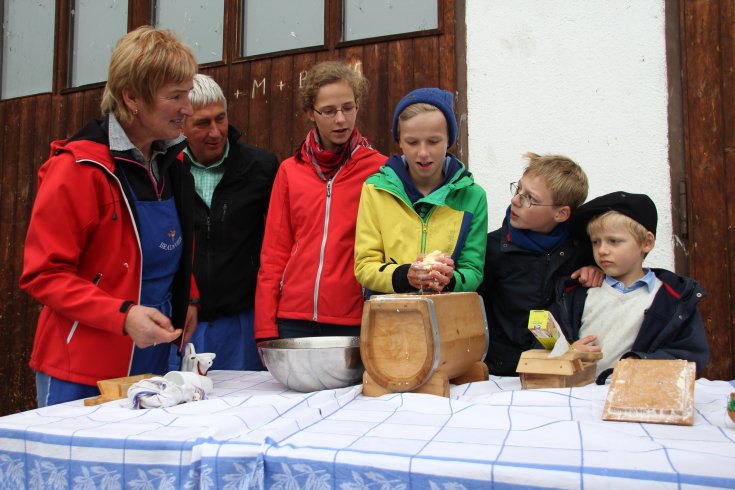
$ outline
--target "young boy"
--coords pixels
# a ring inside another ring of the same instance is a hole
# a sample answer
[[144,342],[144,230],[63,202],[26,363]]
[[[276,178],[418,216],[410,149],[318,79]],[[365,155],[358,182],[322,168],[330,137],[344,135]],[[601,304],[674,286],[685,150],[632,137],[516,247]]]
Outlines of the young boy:
[[512,199],[501,227],[487,235],[487,248],[483,283],[477,291],[483,296],[489,331],[489,349],[485,360],[492,375],[517,376],[516,370],[521,353],[531,348],[542,348],[527,328],[529,310],[547,309],[554,301],[554,286],[558,278],[572,275],[586,285],[595,286],[602,282],[602,273],[594,267],[579,269],[593,263],[588,241],[570,237],[567,222],[575,209],[585,201],[588,189],[587,175],[575,162],[564,156],[526,153],[528,164],[519,182],[510,184]]
[[587,289],[566,281],[560,284],[558,300],[552,311],[574,349],[582,351],[603,351],[604,358],[598,362],[598,382],[603,382],[618,359],[629,357],[648,359],[685,359],[696,363],[698,372],[704,368],[709,358],[708,342],[697,304],[707,294],[695,280],[661,269],[643,268],[644,257],[654,248],[657,217],[656,204],[646,195],[619,191],[596,198],[580,207],[572,220],[572,229],[586,230],[590,237],[595,261],[605,273],[605,280],[601,288]]

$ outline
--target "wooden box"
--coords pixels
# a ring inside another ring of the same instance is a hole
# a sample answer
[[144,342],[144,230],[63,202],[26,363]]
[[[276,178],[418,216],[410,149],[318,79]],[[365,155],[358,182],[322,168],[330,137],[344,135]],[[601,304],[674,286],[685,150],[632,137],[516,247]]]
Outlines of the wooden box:
[[533,349],[522,353],[517,368],[523,389],[548,388],[562,388],[586,385],[595,382],[597,361],[602,358],[602,352],[592,352],[570,351],[558,357],[549,358],[550,351],[542,349]]

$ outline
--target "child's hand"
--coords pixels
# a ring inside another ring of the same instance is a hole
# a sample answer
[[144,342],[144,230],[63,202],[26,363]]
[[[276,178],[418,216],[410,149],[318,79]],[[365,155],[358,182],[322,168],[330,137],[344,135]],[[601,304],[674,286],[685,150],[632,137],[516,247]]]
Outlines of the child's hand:
[[454,265],[453,260],[447,256],[439,260],[437,264],[433,265],[429,274],[431,280],[428,287],[438,292],[440,292],[447,287],[453,277]]
[[430,269],[427,270],[426,266],[421,263],[421,256],[418,260],[412,263],[408,271],[407,278],[411,286],[418,290],[425,289],[430,279]]
[[571,274],[571,279],[577,279],[581,285],[588,288],[599,287],[602,285],[605,275],[602,270],[594,266],[584,266]]
[[596,341],[597,337],[593,335],[591,335],[580,339],[574,342],[571,346],[573,350],[584,352],[600,352],[601,350],[600,346],[591,344]]
[[447,286],[453,277],[454,265],[453,259],[446,253],[436,251],[428,256],[420,255],[415,262],[412,263],[408,273],[408,279],[410,284],[417,289],[424,290],[432,290],[440,292]]

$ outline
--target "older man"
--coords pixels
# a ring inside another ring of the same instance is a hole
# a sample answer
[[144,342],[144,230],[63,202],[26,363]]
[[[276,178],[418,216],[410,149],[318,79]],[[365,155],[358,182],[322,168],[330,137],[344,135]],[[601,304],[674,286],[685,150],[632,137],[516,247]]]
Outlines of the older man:
[[273,153],[239,141],[240,133],[228,123],[226,99],[219,85],[209,76],[199,74],[194,77],[194,85],[188,96],[194,111],[184,122],[184,132],[188,140],[188,147],[184,150],[186,163],[194,176],[197,198],[194,272],[201,299],[198,328],[191,340],[198,352],[216,352],[213,368],[235,370],[263,370],[257,351],[253,330],[253,311],[257,273],[264,228],[264,220],[268,207],[272,185],[278,168],[278,160]]

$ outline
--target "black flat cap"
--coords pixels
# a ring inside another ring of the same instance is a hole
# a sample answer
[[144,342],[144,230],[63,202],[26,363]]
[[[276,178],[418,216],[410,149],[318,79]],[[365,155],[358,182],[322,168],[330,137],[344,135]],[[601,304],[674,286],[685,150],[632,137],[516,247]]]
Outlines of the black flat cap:
[[638,194],[621,191],[617,191],[593,199],[585,203],[575,210],[570,221],[570,226],[575,233],[582,235],[586,234],[586,228],[589,221],[596,216],[609,211],[616,211],[629,217],[639,223],[655,236],[657,224],[657,211],[654,202],[646,194]]

